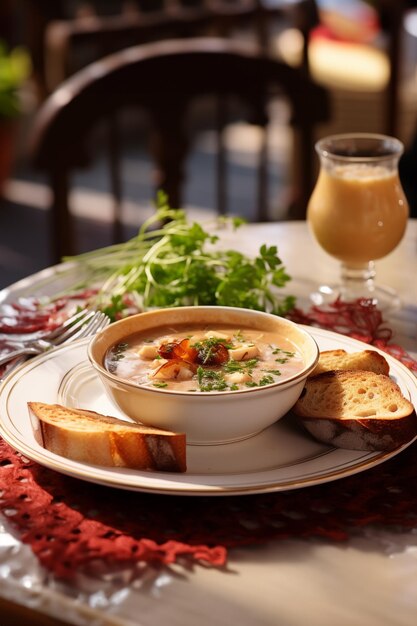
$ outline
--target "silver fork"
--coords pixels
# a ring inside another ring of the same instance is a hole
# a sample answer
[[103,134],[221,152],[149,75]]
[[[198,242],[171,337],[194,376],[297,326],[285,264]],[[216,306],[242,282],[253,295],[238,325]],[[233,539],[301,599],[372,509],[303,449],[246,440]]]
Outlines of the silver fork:
[[[41,339],[35,340],[7,354],[0,358],[0,366],[23,355],[38,355],[57,346],[71,342],[92,335],[105,328],[110,322],[108,316],[99,311],[88,311],[88,313],[82,316],[79,315],[69,319],[60,327],[48,334],[47,339]],[[74,323],[67,323],[71,319]],[[7,372],[9,374],[10,367]]]

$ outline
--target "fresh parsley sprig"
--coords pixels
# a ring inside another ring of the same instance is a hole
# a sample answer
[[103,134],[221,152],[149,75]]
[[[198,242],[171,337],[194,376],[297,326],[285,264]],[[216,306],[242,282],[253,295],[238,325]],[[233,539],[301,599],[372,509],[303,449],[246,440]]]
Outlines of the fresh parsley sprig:
[[[282,296],[279,291],[290,279],[278,255],[277,247],[262,245],[255,259],[235,250],[222,250],[215,247],[220,237],[205,230],[202,225],[188,221],[185,211],[170,208],[165,194],[159,192],[155,214],[144,223],[135,237],[127,242],[83,254],[72,258],[85,267],[89,280],[103,285],[92,305],[105,310],[114,318],[123,314],[124,298],[128,295],[134,299],[138,308],[143,309],[190,305],[222,305],[269,311],[278,315],[283,315],[294,306],[295,300],[292,296]],[[236,229],[244,223],[241,218],[222,218],[223,222]]]

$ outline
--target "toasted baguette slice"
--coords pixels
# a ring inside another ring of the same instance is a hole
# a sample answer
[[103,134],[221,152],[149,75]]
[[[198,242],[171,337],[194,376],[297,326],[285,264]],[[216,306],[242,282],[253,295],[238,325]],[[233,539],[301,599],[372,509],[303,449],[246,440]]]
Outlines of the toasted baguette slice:
[[308,380],[301,396],[293,408],[294,413],[299,416],[305,428],[318,440],[337,447],[373,451],[392,450],[412,440],[417,434],[417,420],[413,405],[404,397],[398,385],[387,376],[367,371],[343,371],[339,370],[318,375]]
[[389,365],[386,359],[379,353],[374,350],[365,350],[358,352],[349,353],[342,349],[336,349],[334,350],[324,351],[320,353],[319,361],[316,367],[311,373],[309,377],[315,376],[324,372],[338,370],[363,370],[372,371],[378,374],[389,375]]
[[155,470],[181,472],[186,471],[186,440],[185,435],[157,429],[99,414],[95,412],[82,409],[69,408],[56,404],[46,404],[38,402],[28,402],[30,412],[38,421],[42,445],[47,449],[59,455],[73,460],[102,466],[123,467],[144,470]]

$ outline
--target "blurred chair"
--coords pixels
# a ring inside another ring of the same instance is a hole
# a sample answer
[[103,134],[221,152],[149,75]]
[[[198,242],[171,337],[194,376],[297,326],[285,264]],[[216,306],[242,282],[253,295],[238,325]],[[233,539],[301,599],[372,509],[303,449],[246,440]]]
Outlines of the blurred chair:
[[401,68],[403,61],[403,49],[404,20],[407,8],[413,4],[405,0],[373,0],[372,5],[377,12],[380,20],[382,30],[386,39],[386,51],[389,62],[390,74],[390,79],[387,85],[386,96],[385,132],[390,135],[397,136],[399,132],[400,100],[401,74]]
[[[315,178],[314,132],[317,125],[329,117],[327,91],[310,81],[303,71],[260,54],[259,49],[245,44],[206,37],[194,39],[165,41],[138,46],[118,52],[92,64],[71,77],[46,100],[35,121],[29,143],[33,164],[48,173],[53,194],[51,210],[53,255],[56,262],[65,254],[74,253],[71,212],[68,205],[69,177],[76,167],[85,167],[88,162],[89,139],[102,118],[109,120],[110,178],[115,199],[114,240],[121,240],[121,225],[120,210],[122,194],[119,167],[119,145],[117,119],[125,107],[137,107],[146,112],[149,129],[149,145],[156,172],[154,189],[164,189],[173,207],[181,206],[185,161],[191,146],[190,128],[186,121],[191,104],[202,97],[213,96],[217,97],[216,120],[209,122],[217,131],[217,201],[219,213],[226,213],[225,148],[222,134],[228,121],[227,111],[265,129],[268,123],[267,103],[274,98],[284,98],[288,104],[291,124],[297,135],[299,164],[299,173],[287,216],[291,218],[304,218],[307,203]],[[257,213],[254,219],[263,221],[268,219],[265,162],[262,158],[259,176]],[[244,110],[236,111],[235,100],[244,104]]]
[[114,0],[104,2],[100,0],[86,0],[75,10],[78,4],[63,0],[51,3],[46,0],[24,0],[29,17],[26,27],[40,94],[46,94],[58,86],[60,82],[89,63],[115,51],[134,45],[165,39],[207,36],[230,37],[243,32],[247,36],[251,34],[256,38],[260,46],[267,50],[271,39],[271,33],[278,23],[289,23],[302,34],[303,42],[302,64],[308,68],[308,47],[309,33],[318,23],[318,13],[315,0]]

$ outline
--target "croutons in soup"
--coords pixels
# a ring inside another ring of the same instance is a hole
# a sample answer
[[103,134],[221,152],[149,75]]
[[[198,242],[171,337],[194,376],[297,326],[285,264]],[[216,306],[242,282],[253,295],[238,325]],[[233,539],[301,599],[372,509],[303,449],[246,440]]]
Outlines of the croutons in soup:
[[292,376],[302,370],[304,366],[303,358],[293,344],[278,334],[245,328],[240,329],[216,326],[204,329],[191,326],[180,326],[174,329],[167,327],[151,333],[131,335],[125,342],[114,345],[106,355],[105,366],[112,373],[139,385],[186,392],[234,391],[272,384]]

